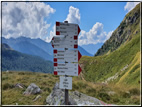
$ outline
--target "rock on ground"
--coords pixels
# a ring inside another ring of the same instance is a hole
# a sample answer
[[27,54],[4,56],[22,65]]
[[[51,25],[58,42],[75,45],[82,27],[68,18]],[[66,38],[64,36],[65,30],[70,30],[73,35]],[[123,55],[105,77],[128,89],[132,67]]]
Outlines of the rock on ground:
[[[74,92],[69,92],[69,105],[107,105],[107,104],[93,97],[91,97],[77,91],[72,91]],[[61,88],[60,90],[59,85],[60,84],[56,83],[51,93],[46,99],[46,104],[49,105],[65,105],[64,100],[65,100],[64,97],[65,96],[64,93],[65,93],[63,88],[62,90]]]
[[23,94],[25,95],[36,94],[41,93],[41,89],[36,85],[37,84],[31,83]]
[[[64,90],[59,88],[59,85],[60,84],[56,83],[51,93],[46,99],[47,106],[48,105],[64,105]],[[69,96],[69,105],[77,105],[75,101]]]

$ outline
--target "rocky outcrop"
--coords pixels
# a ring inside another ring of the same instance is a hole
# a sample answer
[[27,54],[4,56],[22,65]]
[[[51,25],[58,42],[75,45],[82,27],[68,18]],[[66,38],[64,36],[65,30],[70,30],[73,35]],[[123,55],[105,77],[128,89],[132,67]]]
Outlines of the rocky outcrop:
[[[72,91],[74,92],[69,92],[69,105],[107,105],[107,104],[93,97],[91,97],[77,91]],[[65,94],[64,96],[64,91],[63,89],[59,89],[59,85],[60,84],[56,83],[51,93],[46,99],[46,104],[49,105],[65,105],[64,98]]]
[[25,95],[36,94],[41,93],[41,89],[36,85],[37,84],[31,83],[23,94]]
[[96,53],[95,56],[103,55],[107,53],[108,51],[112,51],[110,52],[114,51],[120,47],[121,45],[122,44],[126,42],[131,40],[134,35],[135,37],[135,33],[136,34],[141,30],[137,29],[135,32],[134,28],[138,28],[140,25],[140,4],[138,4],[135,8],[126,15],[123,20],[118,27],[112,34],[111,36],[102,46]]
[[[65,105],[64,99],[65,93],[64,95],[64,90],[59,88],[59,84],[57,83],[56,83],[51,93],[47,98],[46,101],[47,105]],[[75,101],[69,96],[69,104],[72,105],[77,105]]]

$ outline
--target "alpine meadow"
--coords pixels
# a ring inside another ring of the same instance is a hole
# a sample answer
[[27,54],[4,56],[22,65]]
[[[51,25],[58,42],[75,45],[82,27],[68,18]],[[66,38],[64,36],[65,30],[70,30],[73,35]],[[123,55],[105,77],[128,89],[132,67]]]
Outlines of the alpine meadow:
[[[81,54],[83,54],[79,62],[82,71],[79,76],[72,77],[72,90],[69,90],[69,99],[74,103],[69,105],[141,105],[141,62],[140,58],[141,52],[140,48],[141,48],[140,40],[141,32],[140,24],[141,16],[141,3],[139,3],[129,12],[125,16],[118,27],[114,30],[109,39],[105,41],[103,45],[97,51],[93,56],[80,46],[79,47]],[[1,99],[2,105],[62,105],[62,101],[63,97],[60,97],[53,92],[63,91],[58,88],[56,91],[57,84],[59,81],[59,75],[54,75],[53,70],[54,72],[53,61],[53,56],[54,56],[52,47],[50,43],[43,42],[43,41],[39,39],[35,40],[27,38],[21,37],[19,39],[22,43],[18,41],[18,39],[12,39],[9,42],[8,39],[2,38],[1,51],[2,66],[1,89]],[[32,88],[32,83],[37,89]],[[28,54],[29,50],[31,50],[32,54]],[[84,103],[83,100],[88,102],[90,103]],[[23,51],[21,47],[25,47]],[[37,43],[33,41],[38,41],[38,45]],[[39,53],[35,51],[38,49]],[[28,92],[31,94],[24,94]],[[27,90],[31,87],[31,90]],[[42,45],[40,48],[40,43]],[[34,49],[29,49],[31,47]],[[74,96],[79,96],[78,98]],[[46,48],[47,43],[48,45]],[[53,98],[50,97],[57,97]],[[16,49],[13,48],[16,47]]]

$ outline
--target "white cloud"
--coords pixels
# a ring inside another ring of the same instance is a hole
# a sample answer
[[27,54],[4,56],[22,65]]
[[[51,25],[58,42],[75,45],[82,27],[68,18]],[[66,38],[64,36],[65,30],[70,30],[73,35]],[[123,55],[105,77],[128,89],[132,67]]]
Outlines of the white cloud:
[[127,2],[125,6],[124,5],[124,9],[128,11],[128,12],[132,10],[139,2]]
[[68,21],[68,23],[74,23],[79,24],[80,22],[80,16],[79,9],[72,6],[70,6],[69,9],[69,14],[67,16],[66,21]]
[[107,33],[103,30],[103,24],[98,22],[95,24],[94,25],[92,28],[92,30],[91,28],[89,32],[87,32],[83,30],[81,30],[81,33],[79,37],[79,45],[86,45],[91,44],[104,43],[108,38],[109,40],[109,38],[111,35],[113,31],[111,31]]
[[47,42],[51,42],[51,40],[53,37],[54,35],[55,37],[55,24],[50,32],[50,36],[49,37],[47,36],[45,40]]
[[[80,22],[80,16],[79,9],[77,8],[72,7],[74,6],[70,6],[69,9],[69,14],[67,16],[66,21],[68,21],[68,23],[74,23],[79,24]],[[54,25],[52,30],[50,32],[50,36],[46,37],[45,41],[47,42],[51,42],[51,40],[53,37],[54,35],[55,37],[55,25]]]
[[54,13],[55,11],[54,9],[44,3],[40,2],[3,2],[2,5],[2,36],[6,37],[7,38],[13,37],[15,38],[21,36],[23,36],[33,38],[42,38],[46,36],[47,36],[47,30],[50,26],[51,25],[46,22],[48,21],[45,21],[45,18],[49,17],[49,15]]

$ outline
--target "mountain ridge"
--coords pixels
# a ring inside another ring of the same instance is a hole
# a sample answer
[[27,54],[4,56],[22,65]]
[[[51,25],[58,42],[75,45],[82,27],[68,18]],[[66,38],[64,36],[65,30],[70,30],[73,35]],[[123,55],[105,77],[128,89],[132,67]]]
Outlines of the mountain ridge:
[[[2,43],[6,43],[14,49],[20,52],[28,54],[33,55],[39,56],[47,60],[49,60],[53,62],[53,49],[50,43],[48,43],[38,38],[39,39],[32,39],[25,37],[11,38],[7,39],[3,37],[2,38]],[[78,46],[78,49],[82,55],[83,56],[93,56],[93,55],[89,53],[84,49],[80,46]]]
[[48,73],[53,73],[53,63],[51,61],[47,61],[40,57],[36,56],[29,55],[18,52],[10,48],[11,47],[6,44],[2,44],[2,53],[1,51],[2,57],[2,71],[10,70],[23,71],[41,72]]
[[[140,20],[139,22],[140,18],[140,4],[138,4],[135,8],[128,13],[126,15],[123,20],[120,24],[112,34],[111,36],[102,46],[96,53],[94,56],[104,55],[105,54],[109,52],[109,51],[113,52],[114,51],[118,48],[124,43],[130,41],[134,35],[135,35],[140,31],[139,26]],[[139,29],[136,29],[137,28]]]
[[[87,81],[96,82],[101,82],[110,84],[114,86],[116,85],[119,86],[121,85],[127,87],[135,87],[139,88],[140,86],[141,81],[140,80],[140,45],[140,20],[137,20],[136,23],[132,22],[133,18],[131,18],[129,26],[125,26],[121,23],[119,27],[121,28],[122,26],[125,27],[122,29],[126,32],[129,32],[129,28],[131,28],[131,33],[128,34],[130,35],[125,35],[123,34],[124,32],[120,35],[120,37],[124,36],[128,37],[127,40],[123,40],[125,41],[121,43],[120,46],[116,46],[116,49],[111,51],[111,48],[109,51],[109,47],[106,47],[106,51],[104,47],[104,46],[111,45],[107,44],[107,45],[104,44],[102,49],[102,53],[98,53],[98,55],[93,57],[82,57],[79,63],[80,63],[82,68],[82,72],[81,74],[83,78]],[[133,17],[135,16],[135,13],[139,13],[140,10],[139,5],[140,5],[139,3],[136,7],[125,16],[122,22],[128,17],[130,16]],[[119,31],[118,27],[114,32],[122,32],[121,30]],[[111,38],[107,41],[111,41],[113,39]]]

